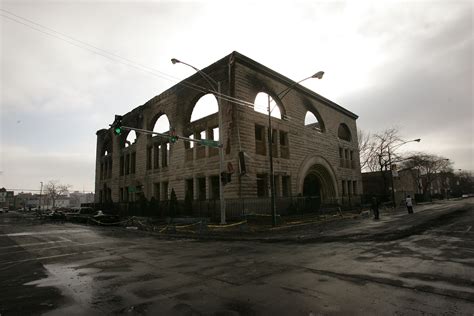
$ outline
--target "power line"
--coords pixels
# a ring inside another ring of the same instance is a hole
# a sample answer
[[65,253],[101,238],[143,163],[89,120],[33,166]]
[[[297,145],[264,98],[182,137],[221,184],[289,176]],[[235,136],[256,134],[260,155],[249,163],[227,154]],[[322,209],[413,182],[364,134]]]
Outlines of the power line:
[[[100,48],[83,41],[74,38],[68,35],[13,13],[7,10],[0,8],[0,10],[16,18],[0,13],[1,16],[23,25],[39,32],[50,36],[68,43],[69,44],[101,56],[108,59],[119,63],[153,75],[199,92],[207,93],[211,92],[224,100],[235,104],[242,105],[247,107],[254,108],[254,104],[216,91],[185,81],[181,81],[176,77],[156,69],[146,66],[127,58]],[[27,24],[29,23],[34,25]]]

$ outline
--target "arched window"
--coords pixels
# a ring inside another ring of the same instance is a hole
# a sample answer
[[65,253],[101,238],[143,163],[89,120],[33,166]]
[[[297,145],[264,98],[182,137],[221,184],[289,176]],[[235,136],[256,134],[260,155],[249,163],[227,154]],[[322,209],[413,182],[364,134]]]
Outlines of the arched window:
[[324,125],[317,117],[313,112],[309,111],[307,111],[306,114],[304,124],[306,126],[316,130],[320,132],[323,132],[324,130]]
[[[268,114],[268,99],[269,95],[268,94],[263,92],[259,92],[256,97],[255,100],[254,105],[254,109],[257,113],[258,112],[269,115]],[[271,96],[270,97],[270,102],[271,116],[280,119],[282,119],[281,108],[280,110],[279,106]]]
[[[168,118],[166,114],[163,114],[157,119],[153,128],[153,131],[159,133],[167,133],[170,129],[170,124]],[[156,136],[158,135],[154,135],[152,136]]]
[[137,138],[136,132],[133,130],[131,130],[128,134],[126,139],[124,147],[128,147],[135,143]]
[[339,125],[338,132],[338,138],[349,142],[351,141],[351,133],[349,128],[346,124],[342,123]]
[[193,122],[205,117],[206,117],[218,112],[218,105],[216,97],[212,94],[210,93],[201,97],[196,103],[193,109],[191,116],[190,122]]

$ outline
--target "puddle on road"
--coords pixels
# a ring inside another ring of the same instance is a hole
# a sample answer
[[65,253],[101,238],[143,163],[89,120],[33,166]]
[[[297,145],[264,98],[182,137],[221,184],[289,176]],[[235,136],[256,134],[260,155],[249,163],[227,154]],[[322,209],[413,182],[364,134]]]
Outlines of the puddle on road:
[[83,314],[92,315],[99,314],[99,310],[92,310],[88,307],[92,305],[94,289],[93,284],[93,275],[101,270],[90,268],[84,269],[77,269],[77,266],[67,266],[55,264],[51,264],[43,266],[47,271],[48,277],[46,278],[26,283],[25,285],[34,285],[38,287],[57,287],[68,300],[64,306],[43,315],[85,315]]

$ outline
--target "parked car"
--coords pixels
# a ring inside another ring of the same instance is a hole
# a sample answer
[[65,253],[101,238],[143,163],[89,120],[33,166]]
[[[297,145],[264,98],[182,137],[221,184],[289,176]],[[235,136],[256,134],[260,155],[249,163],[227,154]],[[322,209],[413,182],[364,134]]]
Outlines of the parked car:
[[92,217],[95,223],[100,225],[102,224],[104,225],[117,223],[117,225],[120,221],[120,217],[117,215],[105,213],[101,210],[100,210]]
[[93,216],[96,212],[92,207],[76,207],[72,208],[65,214],[68,221],[69,220],[75,222],[86,223],[90,220],[88,219]]
[[46,218],[53,221],[64,221],[66,220],[66,216],[64,212],[60,210],[54,210],[48,214],[47,213]]

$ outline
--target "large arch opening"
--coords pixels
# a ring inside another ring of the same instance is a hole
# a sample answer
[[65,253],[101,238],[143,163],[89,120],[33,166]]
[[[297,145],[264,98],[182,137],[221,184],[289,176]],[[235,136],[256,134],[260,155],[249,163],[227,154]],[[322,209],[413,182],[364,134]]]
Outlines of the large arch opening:
[[314,174],[309,174],[305,177],[303,185],[303,196],[310,197],[320,197],[321,195],[321,184],[319,178]]
[[305,211],[311,211],[315,212],[320,210],[321,205],[322,201],[321,192],[321,182],[318,176],[314,173],[310,173],[304,178],[303,187],[304,207]]
[[330,173],[326,167],[320,164],[314,164],[309,168],[304,177],[302,188],[302,194],[305,199],[305,208],[309,211],[318,211],[323,203],[328,204],[332,203],[336,195],[333,179]]
[[304,125],[307,127],[311,128],[319,132],[324,132],[324,124],[320,118],[320,116],[318,114],[311,111],[307,111],[305,117]]
[[309,156],[304,160],[299,169],[297,181],[297,192],[302,195],[306,211],[318,211],[322,205],[332,204],[337,202],[337,183],[334,171],[333,169],[327,160],[320,156]]
[[216,97],[211,93],[210,93],[201,97],[196,103],[194,107],[191,115],[190,122],[193,122],[205,117],[206,117],[218,112],[218,103]]
[[[168,118],[166,114],[162,114],[156,121],[153,127],[153,132],[159,133],[163,134],[168,132],[170,129],[170,123]],[[154,135],[152,136],[156,136],[158,135]]]
[[256,96],[254,103],[254,110],[257,112],[262,113],[268,115],[268,101],[270,97],[270,104],[271,116],[280,119],[282,119],[282,110],[278,104],[271,96],[264,92],[259,92]]
[[133,130],[131,130],[127,135],[124,146],[126,148],[132,145],[136,142],[137,138],[137,135],[135,131]]

